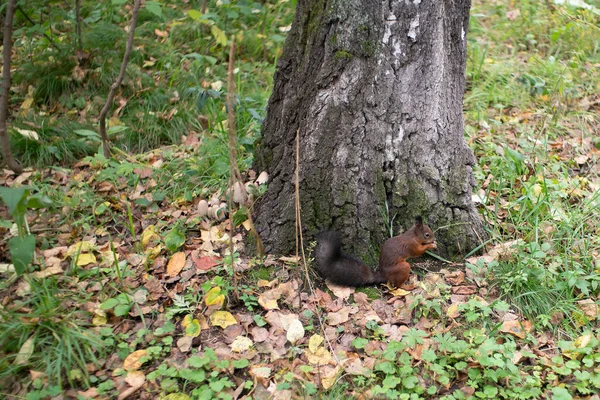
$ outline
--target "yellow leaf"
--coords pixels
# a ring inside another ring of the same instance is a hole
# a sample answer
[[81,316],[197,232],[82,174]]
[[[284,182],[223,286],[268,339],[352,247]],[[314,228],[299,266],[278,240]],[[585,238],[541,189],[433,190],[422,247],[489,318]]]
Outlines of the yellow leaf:
[[258,296],[258,303],[266,310],[280,309],[277,302],[281,295],[281,291],[277,288],[266,291]]
[[147,352],[146,350],[137,350],[127,356],[123,363],[123,369],[130,371],[139,369],[143,363],[140,359],[145,356],[146,356]]
[[324,389],[326,390],[330,388],[334,385],[337,380],[337,378],[342,369],[340,365],[336,367],[331,369],[331,371],[325,371],[321,376],[321,383]]
[[182,326],[184,327],[185,331],[185,335],[189,337],[196,337],[200,335],[201,329],[200,322],[196,319],[193,318],[193,315],[189,314],[184,317],[184,318],[182,322]]
[[186,257],[184,252],[176,252],[171,258],[168,263],[167,268],[167,275],[171,277],[176,277],[181,271],[185,265]]
[[78,254],[80,255],[77,258],[76,265],[79,266],[83,266],[94,263],[96,262],[96,258],[93,254],[89,253]]
[[307,351],[306,354],[309,363],[316,365],[327,365],[332,359],[331,353],[323,347],[319,347],[316,352]]
[[324,338],[320,335],[316,334],[313,334],[309,340],[309,350],[313,353],[317,351],[318,347],[324,342]]
[[89,241],[81,241],[70,246],[66,252],[67,253],[65,253],[67,257],[71,257],[76,254],[81,253],[85,253],[95,249],[95,244]]
[[452,318],[456,318],[460,316],[459,308],[458,304],[453,304],[448,307],[447,312],[446,312],[448,317]]
[[14,363],[16,365],[24,365],[28,364],[30,358],[33,353],[35,347],[34,344],[35,342],[34,337],[31,337],[25,341],[21,347],[18,354],[15,358]]
[[213,326],[218,326],[224,329],[229,326],[237,324],[237,322],[231,313],[224,311],[216,311],[210,315],[209,320]]
[[30,109],[34,101],[34,98],[32,97],[27,97],[23,102],[20,108],[21,112],[24,112]]
[[94,316],[92,320],[92,325],[97,326],[103,325],[107,323],[107,315],[105,311],[98,308],[94,312]]
[[111,117],[108,122],[108,126],[110,127],[123,125],[123,124],[118,117]]
[[238,336],[230,346],[232,351],[232,352],[241,353],[246,351],[250,349],[250,348],[253,344],[252,340],[244,336]]
[[218,45],[226,46],[227,44],[227,38],[225,33],[219,28],[215,25],[211,25],[211,32],[216,41]]
[[142,246],[144,249],[148,247],[151,241],[158,240],[159,236],[154,232],[155,226],[153,225],[149,225],[143,232],[141,237],[142,242]]
[[205,304],[208,306],[216,306],[219,308],[223,305],[225,298],[225,297],[221,292],[221,288],[217,286],[209,290],[205,297]]

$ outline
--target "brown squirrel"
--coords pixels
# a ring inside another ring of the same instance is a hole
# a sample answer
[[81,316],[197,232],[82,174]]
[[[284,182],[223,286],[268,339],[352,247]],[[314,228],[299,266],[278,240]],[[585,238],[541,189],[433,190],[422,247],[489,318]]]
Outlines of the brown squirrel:
[[416,222],[411,228],[400,235],[386,240],[382,246],[379,261],[379,268],[375,272],[361,261],[349,255],[342,253],[340,238],[338,232],[323,232],[317,235],[317,244],[314,251],[316,268],[322,276],[337,284],[347,286],[361,286],[388,282],[398,288],[409,278],[410,266],[406,260],[411,257],[416,257],[420,256],[430,249],[436,249],[437,247],[433,232],[423,221],[421,217],[417,217]]

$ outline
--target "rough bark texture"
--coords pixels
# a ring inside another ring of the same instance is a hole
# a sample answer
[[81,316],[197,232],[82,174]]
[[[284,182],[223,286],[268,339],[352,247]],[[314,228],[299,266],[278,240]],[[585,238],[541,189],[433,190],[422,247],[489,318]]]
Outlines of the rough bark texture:
[[436,232],[440,253],[446,255],[464,254],[479,245],[484,235],[482,223],[471,201],[474,158],[463,137],[462,101],[465,84],[466,35],[471,1],[455,0],[388,0],[298,0],[296,16],[276,72],[274,89],[263,126],[263,143],[256,159],[257,169],[267,169],[270,175],[269,190],[257,206],[257,226],[267,252],[290,253],[294,247],[294,139],[297,128],[301,135],[300,158],[301,201],[303,224],[310,237],[320,230],[332,228],[340,231],[347,248],[359,255],[367,254],[369,247],[378,251],[392,224],[395,234],[411,226],[416,215],[421,215]]
[[7,127],[8,109],[8,100],[10,95],[11,77],[11,71],[10,71],[12,52],[12,28],[14,12],[16,4],[16,0],[9,0],[6,6],[6,13],[4,21],[3,46],[3,55],[2,88],[0,94],[0,142],[1,142],[4,161],[11,170],[17,173],[23,172],[20,163],[14,157],[11,149]]

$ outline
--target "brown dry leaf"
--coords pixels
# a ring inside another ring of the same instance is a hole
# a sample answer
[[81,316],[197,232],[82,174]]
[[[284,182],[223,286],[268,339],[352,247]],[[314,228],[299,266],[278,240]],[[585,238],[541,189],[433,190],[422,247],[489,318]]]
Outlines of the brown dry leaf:
[[355,292],[355,288],[336,285],[328,281],[327,282],[327,286],[333,293],[337,298],[340,298],[345,300],[347,299]]
[[127,356],[123,363],[123,368],[127,371],[131,371],[139,369],[143,363],[143,362],[139,360],[147,355],[147,351],[144,349],[135,351]]
[[471,295],[477,293],[477,288],[478,287],[470,285],[468,286],[464,285],[466,286],[456,286],[451,289],[452,294],[461,295]]
[[178,339],[176,343],[177,347],[181,352],[185,353],[189,352],[192,348],[193,342],[193,338],[189,336],[185,336],[179,339]]
[[264,386],[266,387],[268,385],[269,379],[272,369],[268,367],[260,365],[257,365],[250,368],[249,373],[250,375]]
[[264,279],[260,279],[257,281],[257,285],[259,288],[263,287],[267,287],[271,288],[276,284],[278,283],[278,279],[277,278],[270,281],[268,281]]
[[463,284],[465,279],[465,274],[463,271],[457,270],[458,271],[453,271],[449,272],[444,275],[444,279],[449,283],[454,286],[457,286]]
[[323,369],[321,377],[321,382],[323,389],[327,390],[333,386],[337,380],[338,376],[342,371],[341,366],[332,367],[328,366]]
[[91,399],[99,397],[98,389],[93,387],[85,391],[77,391],[77,394],[85,399]]
[[370,374],[371,370],[363,365],[363,360],[357,357],[344,363],[344,369],[346,373],[353,375],[360,375],[367,376]]
[[252,328],[251,333],[253,338],[255,342],[259,343],[263,342],[268,339],[269,335],[269,331],[267,329],[260,327],[256,326]]
[[448,308],[446,312],[447,316],[454,319],[460,316],[459,307],[459,305],[457,304],[451,304]]
[[194,253],[192,253],[192,259],[197,269],[204,271],[206,271],[210,270],[214,267],[221,264],[221,259],[217,257],[213,256],[194,257]]
[[533,326],[532,323],[526,320],[521,321],[515,320],[510,320],[508,321],[504,321],[500,330],[502,332],[511,334],[519,338],[523,339],[527,336],[525,335],[530,332]]
[[141,371],[133,370],[135,371],[128,371],[125,380],[126,383],[133,387],[140,387],[145,383],[146,379],[146,378],[145,374]]
[[284,257],[280,257],[278,260],[283,262],[287,264],[291,264],[295,265],[299,263],[300,261],[300,257],[298,256],[282,256]]
[[209,320],[213,326],[218,326],[224,329],[232,325],[237,324],[236,320],[232,314],[226,311],[216,311],[210,315]]
[[37,271],[31,274],[33,277],[38,278],[45,278],[49,276],[54,275],[62,274],[64,271],[61,266],[53,266],[40,271]]
[[597,303],[590,299],[587,299],[579,301],[576,302],[581,310],[582,310],[587,317],[593,320],[598,318],[600,314],[600,309]]
[[185,265],[186,257],[184,252],[177,252],[172,256],[167,265],[167,275],[171,277],[177,277]]
[[279,309],[277,302],[281,296],[281,292],[278,288],[274,288],[263,293],[259,295],[258,299],[258,303],[266,310],[270,310]]
[[336,312],[331,312],[327,314],[327,316],[328,324],[334,326],[342,324],[348,321],[349,319],[350,309],[347,307],[343,307],[340,311]]

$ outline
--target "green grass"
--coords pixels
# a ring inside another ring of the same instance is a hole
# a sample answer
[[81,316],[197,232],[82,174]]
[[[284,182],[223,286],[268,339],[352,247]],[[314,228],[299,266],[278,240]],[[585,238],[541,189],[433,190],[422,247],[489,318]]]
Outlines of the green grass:
[[[274,371],[279,387],[307,397],[337,398],[367,391],[394,399],[412,393],[423,398],[464,398],[462,391],[447,392],[459,384],[478,398],[545,398],[567,392],[587,395],[600,389],[596,338],[582,344],[580,338],[597,334],[597,321],[583,313],[577,301],[597,298],[600,291],[600,202],[596,127],[600,123],[595,102],[600,84],[600,33],[597,16],[590,12],[533,1],[494,3],[476,1],[473,5],[468,39],[467,86],[464,105],[466,138],[478,161],[474,168],[478,192],[484,200],[479,209],[491,236],[490,246],[515,241],[515,246],[496,260],[466,267],[485,272],[484,281],[489,299],[472,299],[460,306],[459,327],[425,338],[427,329],[414,328],[424,318],[444,329],[450,321],[446,308],[452,293],[440,284],[438,297],[419,296],[411,305],[413,324],[399,341],[389,341],[383,351],[366,343],[383,339],[382,327],[372,321],[365,327],[355,327],[352,352],[362,359],[376,360],[369,375],[341,375],[327,392],[285,369]],[[46,13],[44,29],[51,29],[60,51],[53,49],[42,36],[21,25],[16,34],[11,127],[37,132],[39,141],[11,131],[12,147],[25,165],[45,167],[33,173],[31,187],[54,200],[47,226],[35,232],[40,250],[54,247],[62,240],[77,241],[91,234],[121,244],[122,251],[139,255],[142,231],[152,223],[162,242],[176,224],[187,235],[198,229],[199,221],[183,219],[195,200],[226,192],[229,173],[227,120],[225,94],[228,48],[218,41],[218,32],[236,36],[238,165],[243,172],[250,168],[284,35],[278,28],[291,24],[294,2],[209,2],[209,15],[193,19],[183,10],[200,8],[198,2],[162,4],[162,17],[145,10],[140,16],[135,48],[125,81],[116,96],[109,135],[121,151],[140,155],[113,161],[96,155],[99,147],[96,118],[120,66],[128,14],[110,2],[83,3],[85,57],[78,59],[75,55],[71,12],[37,2],[23,6],[36,18],[36,7]],[[107,279],[114,283],[101,292],[102,299],[130,303],[123,282],[136,273],[145,274],[150,260],[136,270],[121,258],[117,266],[74,267],[61,277],[30,281],[32,293],[0,309],[0,385],[5,387],[12,379],[27,382],[28,369],[44,371],[48,381],[28,382],[28,391],[39,396],[56,396],[66,387],[86,387],[85,364],[101,359],[100,344],[115,350],[121,362],[135,349],[149,349],[147,368],[155,395],[183,391],[215,395],[219,389],[252,384],[243,363],[220,362],[208,346],[185,357],[189,368],[176,370],[169,356],[174,338],[181,337],[180,317],[202,304],[204,294],[214,285],[232,293],[230,277],[223,266],[207,279],[164,306],[164,325],[118,334],[108,325],[88,336],[91,315],[77,309],[87,301],[70,283]],[[257,278],[272,280],[280,266],[254,268],[245,278],[240,306],[258,324],[266,324],[258,304]],[[538,331],[521,340],[501,331],[498,316],[510,311],[522,313]],[[86,381],[107,398],[116,394],[111,374],[121,372],[111,367]],[[551,331],[558,354],[548,359],[530,352],[541,332]],[[36,345],[27,365],[14,365],[16,354],[30,338]],[[306,345],[290,346],[284,357],[297,360]],[[196,147],[175,147],[183,136],[199,139]],[[143,201],[128,199],[139,183],[146,189]],[[150,179],[141,179],[139,171],[160,160]],[[371,300],[382,298],[378,288],[361,289]],[[512,358],[525,354],[529,361],[516,368]],[[427,339],[429,347],[420,355],[412,350]],[[12,221],[0,220],[0,234],[6,234]],[[163,211],[184,212],[176,223]],[[73,73],[76,64],[84,71],[82,78]],[[315,318],[310,334],[321,332]],[[318,368],[303,364],[307,376]],[[96,190],[100,184],[111,187],[106,193]],[[5,297],[9,286],[0,286]]]
[[[585,109],[585,100],[594,96],[600,83],[600,74],[590,66],[600,61],[600,31],[593,25],[598,17],[590,12],[569,8],[552,9],[543,3],[528,1],[492,7],[481,3],[473,4],[467,72],[469,91],[465,94],[466,131],[468,139],[479,160],[475,172],[485,203],[481,210],[496,243],[522,239],[510,254],[492,265],[490,278],[501,296],[509,301],[532,320],[547,321],[559,313],[567,316],[553,329],[570,329],[584,322],[575,308],[575,300],[598,295],[600,277],[593,261],[593,254],[600,249],[600,242],[597,238],[600,197],[597,190],[598,175],[592,172],[596,160],[593,151],[594,126],[599,122],[598,114]],[[511,10],[520,10],[520,14],[512,22],[506,15]],[[577,156],[589,156],[581,166],[576,161]]]

